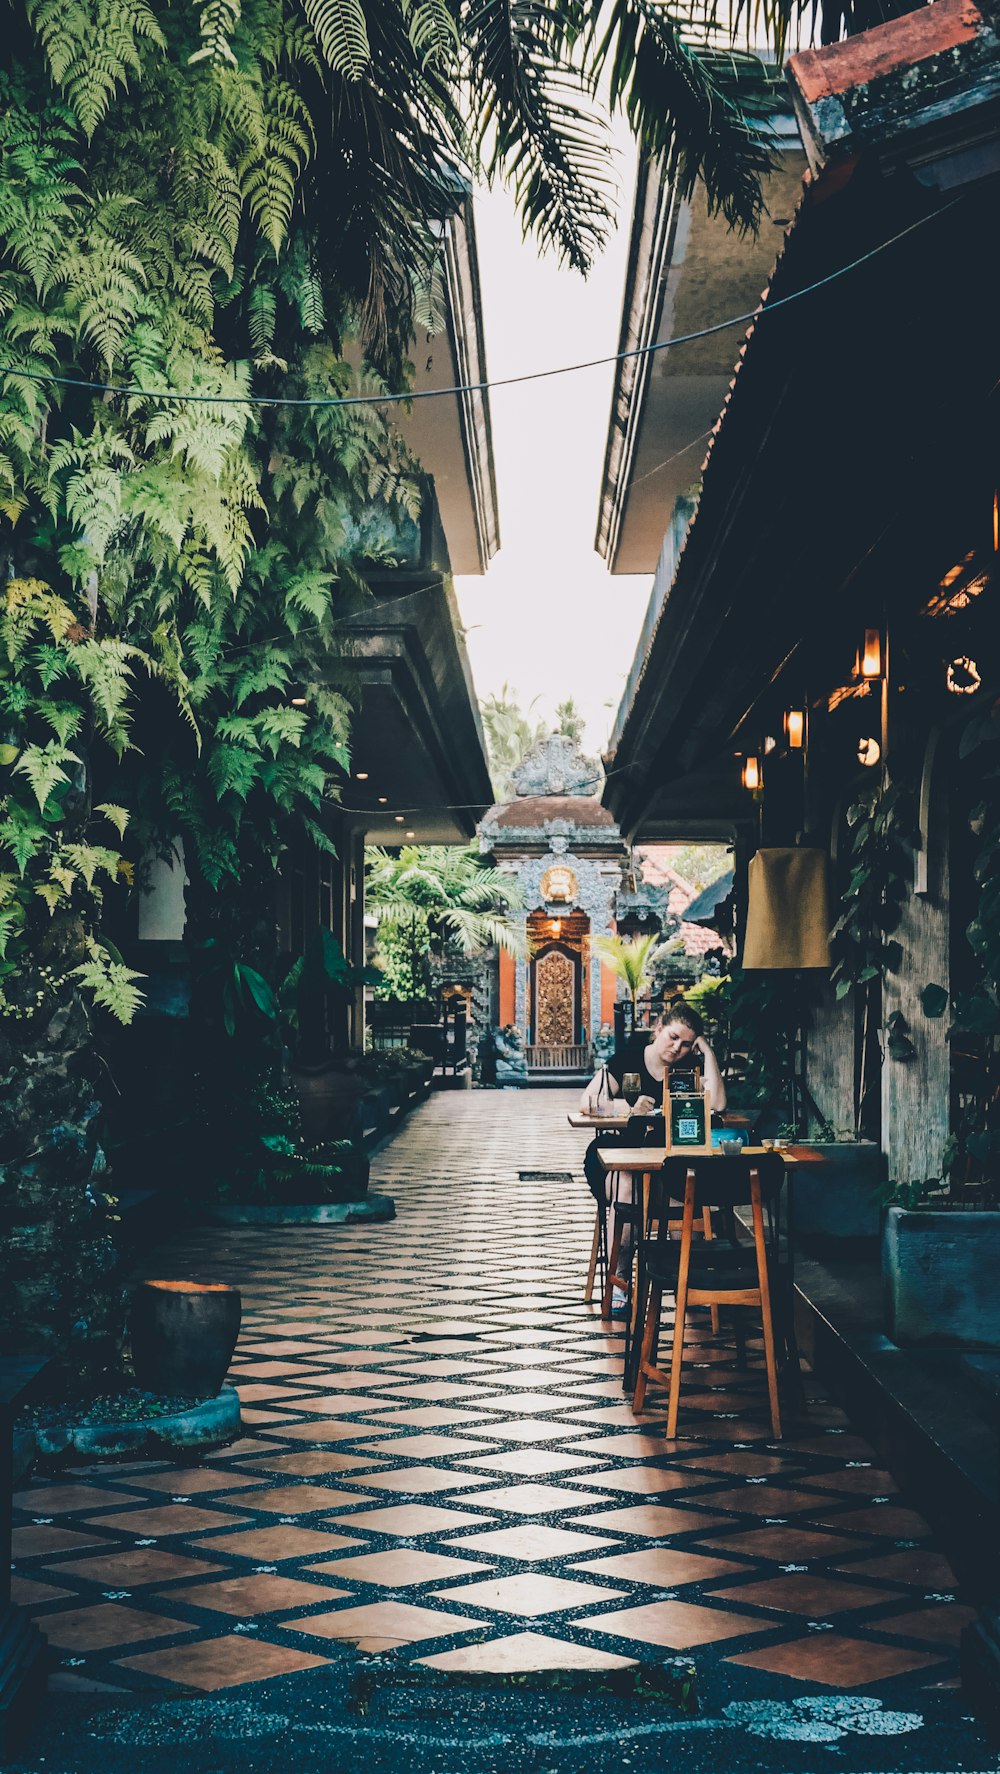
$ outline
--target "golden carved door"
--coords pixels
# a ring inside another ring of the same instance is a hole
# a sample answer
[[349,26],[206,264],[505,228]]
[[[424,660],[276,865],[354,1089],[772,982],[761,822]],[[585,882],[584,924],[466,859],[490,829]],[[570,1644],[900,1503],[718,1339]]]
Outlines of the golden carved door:
[[535,961],[536,1021],[535,1042],[542,1046],[572,1045],[576,1038],[576,966],[570,955],[553,947]]

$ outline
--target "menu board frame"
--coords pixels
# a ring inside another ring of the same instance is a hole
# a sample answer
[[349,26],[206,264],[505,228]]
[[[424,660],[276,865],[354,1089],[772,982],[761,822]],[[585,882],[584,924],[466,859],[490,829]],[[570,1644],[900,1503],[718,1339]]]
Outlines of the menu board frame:
[[[668,1150],[695,1153],[711,1152],[711,1093],[709,1089],[671,1093],[665,1083],[663,1104],[665,1135],[665,1143]],[[696,1123],[692,1136],[691,1123]]]

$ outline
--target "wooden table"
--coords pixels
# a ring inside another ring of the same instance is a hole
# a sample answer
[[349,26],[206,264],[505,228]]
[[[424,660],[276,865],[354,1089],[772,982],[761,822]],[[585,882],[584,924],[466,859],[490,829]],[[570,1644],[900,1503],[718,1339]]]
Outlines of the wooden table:
[[[669,1160],[683,1162],[686,1158],[711,1159],[724,1163],[730,1161],[729,1155],[717,1148],[694,1151],[683,1148],[608,1146],[598,1145],[598,1157],[606,1172],[623,1172],[642,1177],[642,1212],[640,1237],[648,1226],[652,1175],[662,1171]],[[810,1148],[790,1145],[778,1148],[748,1145],[741,1147],[738,1156],[742,1158],[764,1157],[776,1150],[788,1173],[804,1163],[825,1163],[825,1158]],[[626,1390],[630,1390],[637,1325],[644,1310],[639,1288],[633,1285],[630,1289],[630,1312],[623,1383]],[[792,1248],[792,1196],[790,1191],[787,1236],[790,1263]]]

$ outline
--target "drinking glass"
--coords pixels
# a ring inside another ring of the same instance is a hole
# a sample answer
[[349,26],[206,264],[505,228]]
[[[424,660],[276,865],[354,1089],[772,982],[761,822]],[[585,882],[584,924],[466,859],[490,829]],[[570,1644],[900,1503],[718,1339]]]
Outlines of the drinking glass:
[[622,1096],[631,1109],[634,1106],[642,1092],[640,1074],[633,1072],[628,1072],[623,1075],[621,1090]]

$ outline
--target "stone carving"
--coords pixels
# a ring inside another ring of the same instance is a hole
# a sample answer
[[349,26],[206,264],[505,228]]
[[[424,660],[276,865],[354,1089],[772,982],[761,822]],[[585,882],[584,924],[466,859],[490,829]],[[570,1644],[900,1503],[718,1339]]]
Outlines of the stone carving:
[[535,965],[536,1011],[536,1043],[542,1046],[556,1046],[573,1044],[575,1036],[575,999],[576,969],[571,958],[559,949],[551,949],[539,957]]
[[575,743],[564,735],[555,734],[536,746],[512,773],[512,781],[516,795],[520,797],[567,796],[593,796],[599,788],[601,775],[597,762],[584,756]]
[[521,1084],[527,1080],[527,1062],[523,1051],[518,1029],[512,1024],[503,1029],[495,1028],[493,1032],[493,1044],[496,1057],[496,1084]]

